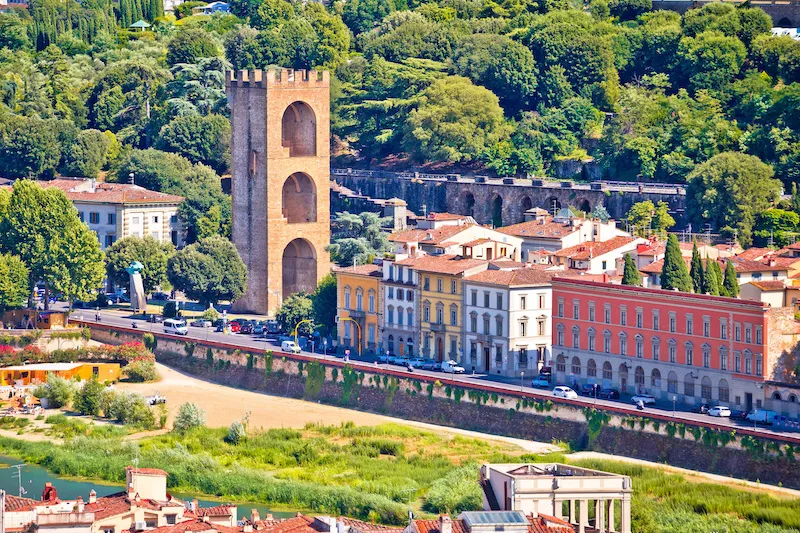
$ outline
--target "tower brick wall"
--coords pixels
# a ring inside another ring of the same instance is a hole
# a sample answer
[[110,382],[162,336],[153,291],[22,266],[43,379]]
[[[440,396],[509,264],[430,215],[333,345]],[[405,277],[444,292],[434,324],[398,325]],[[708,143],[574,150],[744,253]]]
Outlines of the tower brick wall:
[[284,298],[300,290],[311,291],[330,268],[329,254],[325,249],[330,241],[330,81],[328,72],[283,69],[227,72],[226,90],[231,111],[232,133],[232,239],[248,269],[248,286],[245,295],[234,304],[234,310],[267,314],[274,312]]

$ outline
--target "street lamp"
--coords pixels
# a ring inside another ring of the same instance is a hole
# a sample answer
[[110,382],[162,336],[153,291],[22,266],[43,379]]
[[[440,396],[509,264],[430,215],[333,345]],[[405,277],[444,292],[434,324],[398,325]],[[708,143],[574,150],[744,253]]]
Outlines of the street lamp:
[[521,392],[523,391],[524,385],[524,371],[525,370],[521,371]]
[[676,414],[676,401],[677,397],[674,393],[672,397],[673,407],[673,418],[675,418]]

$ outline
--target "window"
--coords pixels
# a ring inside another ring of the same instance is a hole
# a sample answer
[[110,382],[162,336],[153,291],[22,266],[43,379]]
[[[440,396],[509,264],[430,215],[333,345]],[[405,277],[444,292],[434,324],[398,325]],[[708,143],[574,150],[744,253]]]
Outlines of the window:
[[414,300],[413,295],[413,291],[409,289],[409,290],[406,291],[406,300],[409,302],[413,302]]
[[397,298],[399,301],[403,301],[404,299],[404,291],[399,289],[397,291]]
[[401,326],[403,325],[404,315],[404,310],[403,308],[399,308],[398,307],[397,312],[398,325]]
[[723,320],[720,323],[720,338],[724,340],[725,339],[727,339],[727,322]]
[[170,220],[171,223],[177,223],[178,221],[178,215],[171,215]]
[[497,293],[496,296],[497,309],[499,310],[503,309],[503,294],[501,293]]
[[539,295],[538,296],[538,308],[541,309],[545,308],[545,295],[541,294]]
[[115,533],[115,528],[113,527],[105,527],[102,529],[102,533]]
[[436,323],[438,324],[442,324],[444,323],[443,318],[443,307],[439,306],[438,305],[436,312]]
[[640,336],[637,336],[635,340],[636,348],[635,346],[636,352],[636,357],[639,358],[643,358],[643,342]]
[[577,376],[581,375],[581,365],[580,360],[577,356],[572,358],[571,367],[571,373]]
[[690,343],[685,346],[685,358],[686,364],[690,366],[693,365],[693,347]]
[[741,355],[739,351],[735,352],[734,363],[734,372],[739,373],[741,372]]
[[113,235],[106,235],[105,238],[105,246],[108,247],[112,246],[114,242],[115,238],[115,236]]
[[81,211],[80,210],[78,214],[79,216],[79,220],[82,222],[84,222],[84,213]]
[[595,351],[595,334],[593,330],[588,331],[588,350],[591,351]]
[[413,325],[413,312],[412,308],[409,308],[407,311],[407,323],[409,326]]
[[578,349],[580,348],[580,332],[578,328],[574,326],[573,330],[572,343],[573,348]]
[[159,216],[153,216],[152,219],[153,223],[155,224],[159,223]]
[[727,403],[730,401],[729,393],[729,389],[725,380],[721,380],[718,391],[719,401]]
[[165,515],[167,525],[175,525],[176,523],[176,515],[174,514],[167,514],[169,515]]
[[538,336],[544,336],[545,334],[545,319],[538,319],[540,320],[537,320]]
[[708,381],[706,377],[701,384],[701,398],[709,400],[712,398],[712,387],[710,381]]
[[755,333],[755,343],[759,345],[763,344],[762,343],[762,330],[761,326],[756,326]]
[[587,364],[587,376],[590,377],[596,377],[597,373],[597,369],[595,361],[592,359],[590,359]]
[[694,382],[692,377],[687,376],[684,382],[684,395],[687,396],[694,397],[695,391]]
[[623,355],[627,355],[627,337],[624,333],[620,335],[620,354]]
[[605,260],[601,262],[601,269],[603,270],[607,270],[607,260],[606,262]]
[[477,306],[477,290],[471,290],[471,305],[473,306]]
[[430,290],[430,278],[426,276],[423,281],[423,290]]
[[430,308],[429,304],[426,304],[423,309],[424,317],[424,321],[430,323]]
[[579,304],[576,300],[574,303],[573,301],[573,319],[579,319],[580,317],[579,308]]
[[141,224],[140,217],[136,216],[133,216],[131,219],[131,223],[134,225],[138,225]]
[[503,319],[501,316],[497,316],[495,320],[496,320],[496,335],[501,336],[505,335],[504,334],[504,324]]
[[660,327],[660,318],[659,314],[654,312],[652,319],[652,329],[657,331]]
[[498,363],[502,361],[502,354],[503,350],[502,349],[502,345],[495,345],[495,359]]
[[394,297],[394,287],[389,287],[388,290],[388,297],[389,299],[393,299]]
[[154,518],[149,518],[145,517],[145,524],[146,528],[151,529],[156,528],[157,526],[157,518],[153,517]]
[[676,316],[674,313],[670,313],[669,322],[669,330],[672,334],[676,332]]
[[483,301],[484,299],[483,307],[488,308],[490,307],[490,294],[488,291],[484,291],[483,294]]
[[671,374],[669,375],[667,385],[668,383],[668,392],[670,393],[677,394],[678,389],[677,384],[677,379]]
[[604,336],[604,350],[603,348],[604,353],[610,353],[611,349],[611,340],[610,333],[605,333]]
[[595,319],[595,307],[593,303],[590,303],[589,306],[588,310],[589,316],[589,321],[594,323]]
[[757,355],[755,359],[756,363],[755,368],[755,374],[761,376],[763,372],[762,371],[762,357],[761,355]]
[[620,325],[625,326],[627,325],[627,311],[625,307],[620,308]]
[[351,308],[350,303],[351,305],[351,293],[350,289],[346,287],[344,290],[344,308],[349,310]]
[[526,298],[525,296],[521,296],[520,299],[520,308],[521,310],[525,310],[526,308]]
[[457,326],[457,318],[458,312],[457,307],[453,306],[450,310],[450,317],[451,325],[453,326]]
[[491,334],[490,329],[490,320],[488,315],[487,315],[483,317],[483,331],[485,335],[489,335]]
[[727,370],[727,350],[724,346],[720,348],[720,369],[723,370]]
[[389,306],[387,312],[387,320],[388,324],[393,324],[394,322],[394,308],[393,306]]
[[374,344],[375,340],[375,326],[374,324],[370,324],[368,328],[368,343],[373,344]]
[[703,322],[703,336],[706,337],[710,337],[710,320],[706,317]]
[[363,292],[359,287],[356,292],[356,310],[358,311],[362,311],[363,309]]
[[703,361],[703,367],[706,368],[710,368],[710,347],[706,346],[704,346],[702,351]]
[[741,341],[741,325],[739,324],[735,324],[734,331],[734,340],[738,342],[739,341]]
[[636,327],[639,328],[643,328],[643,313],[641,309],[637,309],[636,312]]
[[451,293],[453,294],[457,294],[457,284],[456,280],[451,280]]
[[564,302],[562,298],[559,298],[557,306],[557,316],[559,317],[563,317],[564,315]]
[[457,341],[455,338],[451,337],[450,342],[450,357],[455,358],[457,354]]
[[368,297],[369,312],[372,313],[376,312],[375,311],[375,293],[372,291],[370,291]]
[[675,342],[671,340],[669,344],[668,352],[669,358],[669,362],[672,363],[676,363],[676,347]]
[[564,346],[564,333],[563,329],[561,325],[560,324],[557,333],[556,344],[559,346]]
[[745,352],[745,369],[744,367],[745,374],[751,374],[752,372],[752,357],[750,353],[749,352]]
[[758,281],[761,280],[762,276],[763,275],[759,272],[756,272],[752,274],[752,278],[754,281]]
[[90,212],[90,224],[99,224],[99,213],[95,212]]
[[474,312],[470,316],[470,330],[473,332],[477,333],[477,316]]
[[610,324],[611,320],[611,308],[608,304],[604,308],[604,321],[606,324]]
[[174,246],[177,246],[178,244],[178,232],[174,230],[173,229],[170,233],[171,241]]
[[437,292],[441,293],[442,291],[443,293],[443,279],[441,278],[437,278]]
[[94,376],[98,376],[99,374],[99,367],[97,366],[93,366],[92,369],[92,373]]
[[110,225],[114,225],[116,222],[116,214],[114,213],[108,213],[107,216],[107,224]]
[[520,329],[520,335],[521,337],[525,337],[526,335],[526,330],[527,322],[525,321],[520,321],[519,325]]
[[660,359],[660,340],[657,338],[653,338],[652,341],[652,359],[656,361]]
[[519,361],[520,365],[527,365],[528,361],[527,348],[526,346],[523,346],[519,347]]
[[747,325],[745,329],[745,342],[747,343],[751,343],[752,341],[752,331],[751,326]]
[[566,365],[565,358],[561,355],[559,355],[556,362],[556,371],[559,372],[565,372]]
[[160,232],[156,231],[152,231],[154,232],[151,232],[151,236],[156,240],[160,240]]
[[691,315],[687,315],[686,320],[686,333],[689,335],[693,334],[693,318]]
[[604,380],[611,380],[613,376],[612,373],[612,368],[610,363],[606,362],[603,365],[602,375]]

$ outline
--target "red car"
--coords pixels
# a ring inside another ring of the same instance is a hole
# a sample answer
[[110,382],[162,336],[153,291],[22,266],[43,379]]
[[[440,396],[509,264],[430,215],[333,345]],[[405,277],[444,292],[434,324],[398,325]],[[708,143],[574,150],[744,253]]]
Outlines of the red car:
[[241,328],[241,326],[239,322],[235,320],[228,323],[231,333],[239,333]]

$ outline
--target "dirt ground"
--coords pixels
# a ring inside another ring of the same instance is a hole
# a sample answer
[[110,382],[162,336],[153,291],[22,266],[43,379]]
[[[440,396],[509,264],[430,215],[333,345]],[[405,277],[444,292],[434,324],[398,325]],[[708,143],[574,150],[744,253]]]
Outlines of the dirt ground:
[[549,444],[491,435],[421,423],[299,400],[277,397],[255,392],[228,387],[198,379],[157,363],[157,368],[161,378],[158,382],[140,384],[120,383],[115,386],[120,390],[137,392],[146,396],[160,394],[167,398],[170,425],[180,405],[186,402],[193,402],[206,412],[206,424],[211,427],[228,427],[234,420],[239,420],[249,411],[251,426],[265,428],[301,428],[309,422],[330,425],[338,425],[352,420],[356,425],[374,425],[390,422],[399,423],[434,431],[473,437],[515,445],[530,453],[545,453],[558,450],[557,446]]

